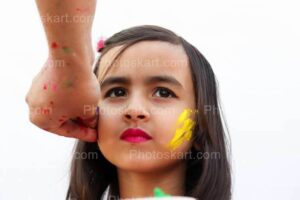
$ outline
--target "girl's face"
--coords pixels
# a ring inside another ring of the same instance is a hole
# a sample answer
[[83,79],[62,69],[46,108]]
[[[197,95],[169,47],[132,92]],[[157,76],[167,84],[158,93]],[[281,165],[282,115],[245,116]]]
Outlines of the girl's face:
[[[186,109],[195,109],[195,99],[190,68],[188,64],[188,59],[182,47],[165,42],[155,41],[143,41],[132,46],[123,52],[120,58],[105,76],[100,78],[102,82],[101,87],[101,95],[99,103],[100,111],[100,115],[98,125],[98,146],[105,157],[118,168],[129,171],[144,172],[166,169],[182,162],[183,154],[188,152],[191,146],[191,141],[185,140],[175,150],[168,147],[177,130],[182,126],[175,125],[179,117]],[[119,139],[123,132],[129,128],[138,128],[148,133],[153,139],[138,143],[132,143]],[[120,47],[115,47],[106,53],[102,58],[100,65],[100,74],[106,70],[116,54]],[[115,81],[107,81],[113,77]]]

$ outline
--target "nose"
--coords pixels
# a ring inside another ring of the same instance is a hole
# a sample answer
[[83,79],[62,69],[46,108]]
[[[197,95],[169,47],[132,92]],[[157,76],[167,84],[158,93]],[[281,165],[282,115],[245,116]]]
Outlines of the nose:
[[148,111],[146,110],[145,106],[143,106],[141,101],[139,101],[136,97],[135,100],[131,100],[125,109],[124,108],[123,117],[124,121],[129,122],[144,122],[148,121],[150,115]]

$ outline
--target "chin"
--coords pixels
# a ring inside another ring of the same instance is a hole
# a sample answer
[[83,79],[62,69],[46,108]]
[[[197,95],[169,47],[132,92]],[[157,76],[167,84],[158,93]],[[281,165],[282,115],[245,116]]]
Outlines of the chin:
[[[179,164],[182,160],[171,159],[171,158],[167,156],[166,152],[162,151],[154,151],[159,147],[153,148],[155,147],[151,146],[138,147],[134,145],[128,146],[124,146],[112,144],[103,143],[100,145],[98,144],[99,148],[107,160],[118,168],[122,170],[133,172],[142,173],[150,173],[157,172],[163,170],[167,170]],[[112,148],[113,145],[116,148]],[[157,152],[155,153],[152,152]]]
[[119,163],[115,163],[115,164],[119,169],[132,172],[143,173],[149,173],[154,172],[161,169],[162,165],[162,163],[158,161],[144,160],[134,159],[136,160],[131,159],[126,162]]
[[115,160],[110,161],[118,168],[122,170],[133,172],[142,173],[149,173],[158,172],[162,170],[166,170],[169,169],[178,164],[178,161],[174,160],[160,159],[153,159],[137,157],[129,157],[129,155],[126,156],[125,157],[123,153],[123,157],[120,156]]

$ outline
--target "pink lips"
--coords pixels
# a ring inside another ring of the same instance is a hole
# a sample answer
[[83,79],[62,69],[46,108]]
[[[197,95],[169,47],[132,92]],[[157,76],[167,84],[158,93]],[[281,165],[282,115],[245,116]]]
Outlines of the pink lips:
[[142,130],[137,128],[136,129],[130,128],[128,129],[126,129],[122,134],[120,138],[122,140],[133,143],[138,143],[147,141],[152,139],[152,137]]

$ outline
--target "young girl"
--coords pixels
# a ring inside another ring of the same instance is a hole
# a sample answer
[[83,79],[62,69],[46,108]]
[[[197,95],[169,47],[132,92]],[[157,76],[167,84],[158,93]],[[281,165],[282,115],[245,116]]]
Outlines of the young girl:
[[[231,177],[228,152],[224,127],[222,123],[221,114],[218,98],[217,85],[214,74],[208,62],[196,48],[181,37],[171,31],[161,27],[148,25],[130,28],[117,33],[105,41],[101,41],[98,51],[100,55],[95,65],[94,72],[99,82],[100,91],[97,105],[99,109],[95,111],[93,101],[81,103],[81,113],[74,107],[63,108],[66,103],[62,96],[68,92],[76,102],[76,95],[82,97],[72,89],[92,78],[81,71],[84,80],[80,80],[78,73],[64,74],[69,77],[74,77],[71,89],[62,86],[66,80],[59,69],[49,68],[44,69],[35,79],[26,99],[31,109],[31,121],[40,127],[55,133],[66,136],[79,138],[73,158],[71,169],[71,179],[66,199],[102,199],[107,189],[109,199],[146,197],[153,196],[153,188],[160,187],[165,193],[175,196],[189,196],[203,200],[229,200],[231,196]],[[57,85],[57,89],[50,91],[37,90],[37,85],[47,78],[51,77],[52,83]],[[50,100],[51,111],[47,116],[34,112],[34,108],[38,107]],[[71,64],[72,59],[68,55],[63,58]],[[36,101],[32,96],[37,97],[40,93],[42,100]],[[65,55],[53,52],[49,57],[53,60],[53,55]],[[85,93],[86,88],[80,87],[79,93]],[[96,94],[98,88],[94,88]]]

